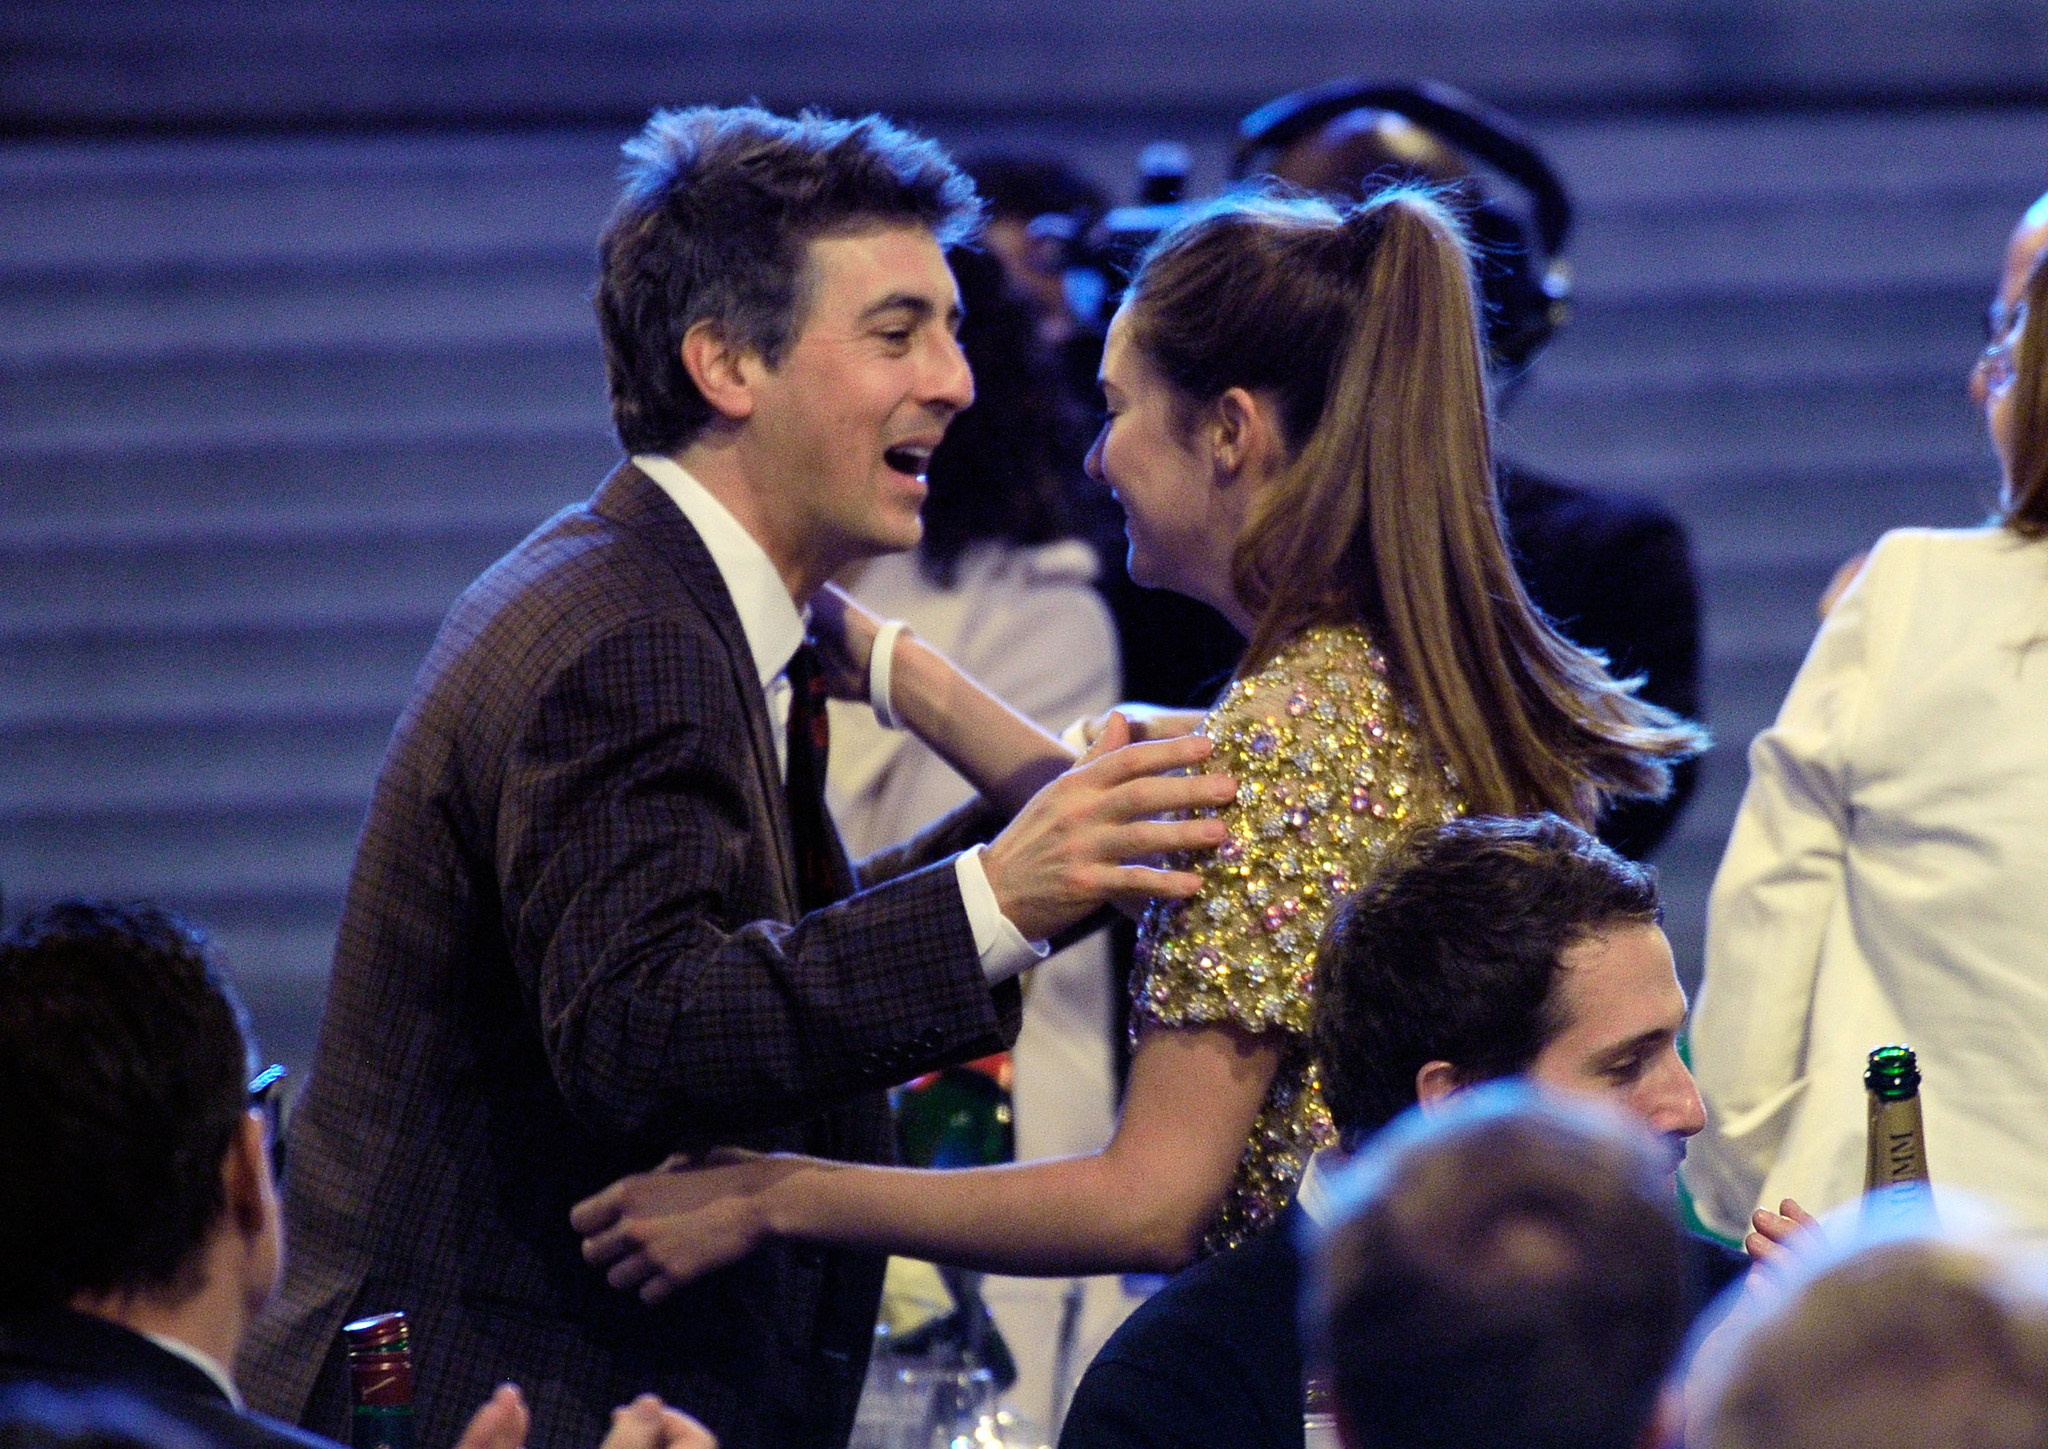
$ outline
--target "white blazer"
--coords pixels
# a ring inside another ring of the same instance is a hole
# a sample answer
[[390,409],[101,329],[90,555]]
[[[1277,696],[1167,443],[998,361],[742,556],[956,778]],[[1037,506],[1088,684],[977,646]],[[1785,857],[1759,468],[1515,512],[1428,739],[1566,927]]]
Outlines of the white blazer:
[[1869,1047],[1900,1040],[1918,1051],[1932,1179],[2001,1203],[2023,1226],[2048,1231],[2048,546],[1996,530],[1900,530],[1882,538],[1858,580],[1823,625],[1775,723],[1750,748],[1750,781],[1711,895],[1705,973],[1691,1034],[1692,1063],[1708,1110],[1708,1127],[1690,1146],[1683,1176],[1706,1223],[1739,1236],[1752,1209],[1790,1195],[1817,1212],[1861,1194],[1866,1113],[1861,1075]]

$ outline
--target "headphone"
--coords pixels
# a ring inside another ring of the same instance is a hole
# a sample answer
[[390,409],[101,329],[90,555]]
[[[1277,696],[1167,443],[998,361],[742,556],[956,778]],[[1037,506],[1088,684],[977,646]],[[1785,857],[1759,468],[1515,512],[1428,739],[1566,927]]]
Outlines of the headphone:
[[1438,81],[1376,82],[1347,77],[1285,95],[1258,108],[1242,120],[1230,175],[1235,182],[1255,173],[1255,161],[1308,137],[1342,115],[1365,108],[1392,112],[1494,169],[1528,193],[1534,230],[1517,213],[1482,196],[1469,206],[1465,217],[1479,247],[1478,273],[1484,302],[1486,343],[1495,367],[1510,374],[1522,371],[1568,317],[1571,279],[1563,253],[1572,223],[1572,204],[1559,178],[1523,127],[1503,112]]

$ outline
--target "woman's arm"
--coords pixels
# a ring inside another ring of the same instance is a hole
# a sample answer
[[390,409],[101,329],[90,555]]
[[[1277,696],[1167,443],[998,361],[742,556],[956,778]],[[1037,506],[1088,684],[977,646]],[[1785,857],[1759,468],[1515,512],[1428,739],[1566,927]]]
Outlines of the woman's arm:
[[[891,674],[891,707],[901,723],[968,780],[981,795],[1007,813],[1015,813],[1044,785],[1075,763],[1075,750],[991,693],[944,656],[906,631],[895,644]],[[835,585],[829,585],[813,598],[813,630],[826,656],[829,682],[836,697],[866,701],[870,655],[881,621]]]
[[1278,1064],[1285,1037],[1279,1031],[1254,1035],[1232,1026],[1165,1028],[1147,1028],[1135,1057],[1120,1124],[1110,1144],[1098,1154],[1011,1166],[939,1171],[853,1165],[792,1156],[752,1157],[699,1168],[677,1164],[619,1181],[573,1209],[571,1223],[584,1237],[585,1259],[608,1268],[608,1281],[651,1302],[777,1236],[926,1258],[986,1271],[1046,1275],[1175,1270],[1190,1261],[1227,1190]]

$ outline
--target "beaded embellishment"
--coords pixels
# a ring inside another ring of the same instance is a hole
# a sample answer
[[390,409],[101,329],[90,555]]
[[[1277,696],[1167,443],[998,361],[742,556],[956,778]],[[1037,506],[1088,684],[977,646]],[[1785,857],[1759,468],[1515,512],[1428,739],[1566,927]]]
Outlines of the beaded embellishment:
[[1203,1243],[1206,1254],[1236,1245],[1285,1209],[1313,1152],[1335,1141],[1308,1046],[1312,968],[1319,936],[1335,905],[1367,878],[1390,843],[1415,822],[1444,820],[1462,811],[1452,779],[1431,755],[1394,691],[1385,658],[1357,625],[1305,629],[1261,671],[1231,684],[1201,727],[1217,745],[1205,769],[1233,774],[1240,781],[1237,801],[1218,812],[1230,825],[1225,844],[1188,864],[1203,876],[1202,891],[1189,901],[1155,903],[1141,922],[1133,983],[1133,1032],[1146,1020],[1173,1027],[1231,1023],[1253,1032],[1279,1030],[1287,1035],[1280,1063],[1227,1196]]

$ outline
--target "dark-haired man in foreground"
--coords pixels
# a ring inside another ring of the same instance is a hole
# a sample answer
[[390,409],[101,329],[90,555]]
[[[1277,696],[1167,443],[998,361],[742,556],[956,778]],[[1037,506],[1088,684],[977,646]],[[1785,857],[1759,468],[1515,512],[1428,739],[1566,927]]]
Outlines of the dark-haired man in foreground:
[[[271,1179],[270,1114],[249,1092],[255,1062],[240,1004],[193,934],[175,918],[153,907],[73,901],[46,907],[0,938],[0,1187],[0,1386],[36,1384],[64,1391],[110,1391],[138,1398],[204,1445],[241,1449],[339,1449],[332,1442],[246,1410],[229,1369],[250,1319],[275,1288],[283,1250],[281,1214]],[[602,1449],[716,1449],[703,1427],[649,1397],[618,1411]],[[522,1449],[529,1418],[517,1388],[501,1384],[465,1428],[456,1449]]]
[[[628,185],[601,241],[597,308],[616,429],[627,457],[590,500],[552,517],[464,592],[442,626],[386,754],[351,877],[315,1064],[293,1125],[286,1198],[297,1241],[279,1300],[254,1329],[244,1367],[252,1399],[272,1413],[339,1434],[348,1407],[339,1327],[364,1312],[401,1306],[413,1316],[422,1443],[448,1443],[474,1398],[515,1377],[530,1397],[537,1449],[587,1445],[613,1404],[650,1389],[704,1419],[731,1449],[838,1449],[849,1433],[880,1295],[881,1255],[775,1243],[655,1308],[612,1290],[582,1259],[569,1208],[614,1179],[717,1144],[872,1162],[893,1150],[885,1088],[925,1070],[1001,1050],[1016,1027],[1017,975],[1049,939],[1111,899],[1193,893],[1197,877],[1126,864],[1221,839],[1217,821],[1151,819],[1228,798],[1228,780],[1159,777],[1207,754],[1203,740],[1136,745],[1061,774],[1072,753],[1014,716],[964,732],[953,759],[987,796],[898,851],[852,866],[824,807],[824,694],[857,689],[918,723],[945,672],[909,639],[879,663],[804,647],[807,625],[835,622],[827,579],[856,562],[918,543],[925,462],[974,388],[955,338],[960,303],[942,249],[976,222],[974,190],[938,149],[872,117],[853,123],[740,108],[659,113],[628,147]],[[973,755],[1023,730],[1032,768]]]
[[[1705,1119],[1698,1094],[1676,1047],[1686,1014],[1650,873],[1558,818],[1460,820],[1419,832],[1391,852],[1374,879],[1338,912],[1317,966],[1315,1048],[1328,1105],[1348,1152],[1418,1102],[1427,1111],[1476,1083],[1507,1077],[1607,1101],[1659,1134],[1668,1147],[1667,1178]],[[1133,1314],[1083,1376],[1061,1436],[1061,1449],[1212,1446],[1216,1449],[1302,1449],[1305,1394],[1296,1302],[1302,1275],[1295,1234],[1325,1216],[1329,1163],[1316,1159],[1291,1210],[1265,1234],[1184,1272]],[[1743,1258],[1705,1239],[1688,1239],[1689,1268],[1702,1301],[1741,1271]]]

